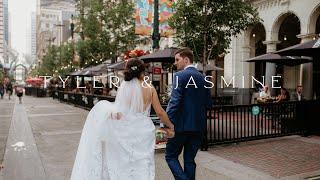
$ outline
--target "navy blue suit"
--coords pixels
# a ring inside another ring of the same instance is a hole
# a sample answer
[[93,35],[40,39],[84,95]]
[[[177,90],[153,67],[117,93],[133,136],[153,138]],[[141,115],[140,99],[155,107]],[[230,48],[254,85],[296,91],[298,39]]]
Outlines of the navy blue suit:
[[[175,128],[175,137],[168,140],[166,151],[166,160],[176,180],[195,180],[195,173],[196,165],[194,159],[201,143],[201,138],[206,128],[206,108],[211,105],[211,100],[210,89],[204,87],[209,87],[208,83],[205,80],[205,76],[201,74],[198,70],[193,67],[189,67],[184,70],[176,73],[173,82],[171,97],[167,109],[167,113]],[[178,160],[178,157],[182,151],[184,148],[184,168],[183,170]]]

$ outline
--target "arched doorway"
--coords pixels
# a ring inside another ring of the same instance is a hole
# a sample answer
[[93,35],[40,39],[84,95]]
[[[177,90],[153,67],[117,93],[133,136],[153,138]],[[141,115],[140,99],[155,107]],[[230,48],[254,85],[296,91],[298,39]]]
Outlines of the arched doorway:
[[[313,91],[311,95],[313,98],[314,96],[319,97],[320,95],[320,56],[316,57],[315,56],[312,65],[312,72],[313,80],[312,89]],[[320,3],[314,10],[311,14],[310,18],[309,25],[310,34],[315,34],[314,40],[316,38],[320,38]]]
[[[294,14],[290,12],[281,16],[278,21],[279,23],[278,29],[279,28],[277,36],[279,42],[280,42],[277,46],[277,50],[283,49],[300,43],[302,41],[297,36],[302,33],[301,32],[301,26],[299,18]],[[277,76],[281,76],[282,77],[279,82],[280,83],[276,83],[276,86],[280,86],[285,87],[290,91],[294,91],[294,89],[299,82],[299,66],[291,67],[281,65],[277,64],[276,67],[275,71]],[[279,93],[279,89],[276,89],[276,93]]]
[[[264,27],[262,23],[257,23],[253,28],[250,35],[250,45],[251,49],[250,56],[253,57],[254,57],[265,54],[266,52],[266,45],[263,43],[266,39],[266,32]],[[254,75],[256,78],[262,82],[262,76],[266,75],[265,74],[266,63],[264,62],[256,62],[254,66],[255,71]]]
[[26,80],[28,70],[26,66],[22,64],[17,64],[14,68],[14,73],[15,77],[14,77],[16,81],[25,81],[25,78]]
[[295,15],[291,13],[289,14],[287,14],[280,26],[278,36],[278,40],[281,41],[277,46],[277,50],[283,49],[296,44],[299,44],[301,40],[296,36],[299,35],[301,30],[299,18]]
[[[319,38],[320,36],[320,14],[317,19],[316,26],[316,33],[318,36]],[[320,11],[320,10],[319,9],[319,11]]]

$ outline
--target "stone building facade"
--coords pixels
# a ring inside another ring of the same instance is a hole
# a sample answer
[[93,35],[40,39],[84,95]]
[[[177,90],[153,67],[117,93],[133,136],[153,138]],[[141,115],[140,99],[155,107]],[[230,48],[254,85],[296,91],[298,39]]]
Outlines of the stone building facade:
[[[246,1],[256,7],[262,20],[261,24],[249,28],[237,37],[233,38],[229,52],[224,59],[224,78],[227,79],[245,77],[244,83],[235,83],[235,89],[232,94],[237,98],[237,103],[242,104],[250,103],[250,98],[252,94],[251,77],[252,76],[262,81],[262,76],[265,76],[265,84],[271,87],[271,76],[277,75],[281,76],[282,87],[283,86],[290,90],[294,90],[297,85],[303,85],[305,95],[309,100],[315,96],[314,89],[320,87],[313,87],[312,77],[315,67],[320,65],[319,63],[308,63],[301,65],[292,67],[284,66],[268,63],[253,63],[243,62],[248,59],[259,55],[278,50],[303,42],[306,42],[319,37],[320,29],[320,0],[248,0]],[[219,89],[221,94],[226,94],[223,89]],[[276,92],[274,88],[273,92],[274,96]]]

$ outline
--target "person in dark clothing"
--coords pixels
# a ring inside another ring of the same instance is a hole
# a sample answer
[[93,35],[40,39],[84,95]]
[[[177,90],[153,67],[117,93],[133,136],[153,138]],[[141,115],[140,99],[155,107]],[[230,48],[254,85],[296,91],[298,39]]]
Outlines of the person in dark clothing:
[[1,99],[3,99],[4,91],[4,86],[2,82],[0,82],[0,93]]
[[[175,137],[169,139],[166,146],[165,159],[175,179],[184,180],[195,180],[196,168],[195,158],[199,148],[206,129],[206,120],[207,108],[212,105],[210,90],[204,86],[208,86],[205,80],[205,76],[198,71],[192,64],[194,59],[193,52],[189,49],[181,49],[176,52],[175,57],[175,65],[179,71],[175,74],[171,96],[167,109],[167,114],[174,125]],[[184,168],[182,168],[178,158],[183,149],[184,153],[183,157],[184,161]],[[195,88],[194,84],[190,86],[190,78],[198,85]]]
[[16,91],[16,95],[18,96],[19,100],[19,104],[21,104],[22,103],[23,89],[21,86],[17,86]]
[[7,85],[6,90],[6,94],[7,92],[9,96],[9,100],[10,100],[13,90],[13,88],[11,83],[10,81]]

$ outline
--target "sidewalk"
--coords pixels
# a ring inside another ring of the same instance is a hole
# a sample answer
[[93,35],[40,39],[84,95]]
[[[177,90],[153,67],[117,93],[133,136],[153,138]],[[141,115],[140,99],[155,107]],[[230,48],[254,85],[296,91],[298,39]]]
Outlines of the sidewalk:
[[6,142],[7,142],[7,138],[9,131],[12,115],[13,110],[14,106],[14,100],[8,100],[7,96],[5,96],[4,99],[0,99],[0,162],[2,162],[4,157]]
[[[9,131],[9,126],[1,126],[0,130],[1,136],[0,147],[3,147],[5,143],[2,137],[9,135],[6,148],[3,176],[5,180],[9,177],[12,179],[40,179],[61,180],[70,178],[71,172],[83,125],[88,111],[47,98],[23,97],[23,104],[19,105],[17,100],[6,103],[0,100],[0,123],[11,121],[10,134]],[[307,177],[313,177],[320,174],[320,137],[305,138],[298,136],[287,137],[249,142],[236,145],[227,145],[210,148],[208,152],[199,152],[197,158],[197,180],[228,179],[243,179],[247,180],[252,179],[303,179]],[[166,164],[163,151],[158,151],[155,156],[156,162],[156,180],[174,180],[169,169]],[[24,146],[13,146],[18,142],[23,142]],[[13,149],[17,147],[20,151]],[[6,115],[1,113],[6,111]],[[33,164],[33,166],[28,166],[28,164]],[[13,117],[11,115],[14,110]]]
[[[235,145],[221,146],[215,147],[210,149],[208,152],[218,159],[223,159],[224,162],[220,164],[220,168],[215,168],[214,171],[219,172],[222,165],[228,167],[223,172],[233,179],[239,179],[242,175],[249,176],[260,173],[261,177],[255,177],[252,179],[306,179],[310,178],[320,180],[320,137],[310,137],[290,136],[278,138],[253,141],[240,143]],[[229,168],[234,167],[236,168]]]

